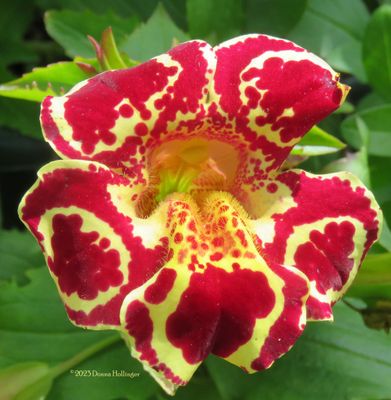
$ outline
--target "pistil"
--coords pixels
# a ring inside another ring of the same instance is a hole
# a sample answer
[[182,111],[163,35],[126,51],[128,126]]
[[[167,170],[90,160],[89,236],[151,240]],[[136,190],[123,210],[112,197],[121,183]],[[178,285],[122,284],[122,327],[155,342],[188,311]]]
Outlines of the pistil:
[[159,175],[160,181],[158,187],[158,193],[155,199],[159,202],[163,200],[167,196],[172,193],[189,193],[194,179],[198,176],[200,171],[196,168],[187,163],[183,162],[175,169],[165,169],[161,170]]

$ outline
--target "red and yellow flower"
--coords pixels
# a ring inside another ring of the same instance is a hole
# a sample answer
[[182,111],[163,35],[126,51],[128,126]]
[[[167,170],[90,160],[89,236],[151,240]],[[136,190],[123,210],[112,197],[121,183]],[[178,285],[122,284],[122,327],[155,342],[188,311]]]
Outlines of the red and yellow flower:
[[248,35],[228,41],[214,48],[201,41],[187,42],[137,67],[105,72],[80,83],[63,97],[47,97],[42,104],[41,121],[45,138],[63,160],[51,162],[38,171],[39,179],[24,197],[20,206],[20,216],[39,242],[70,319],[76,325],[92,329],[112,329],[121,331],[133,354],[169,393],[186,384],[202,361],[211,353],[223,358],[250,373],[270,367],[274,361],[289,350],[301,334],[308,320],[332,320],[332,306],[350,285],[366,253],[377,238],[382,215],[372,195],[357,178],[346,172],[318,176],[299,170],[279,171],[290,150],[312,126],[339,107],[345,98],[349,88],[339,82],[339,76],[324,61],[291,42],[262,35]]

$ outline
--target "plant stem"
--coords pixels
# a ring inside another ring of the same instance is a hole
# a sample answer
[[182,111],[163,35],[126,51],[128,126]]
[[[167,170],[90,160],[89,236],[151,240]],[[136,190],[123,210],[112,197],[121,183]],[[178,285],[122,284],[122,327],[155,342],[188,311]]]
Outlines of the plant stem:
[[122,338],[118,335],[113,335],[92,345],[84,350],[78,353],[74,356],[57,365],[51,369],[47,376],[54,378],[62,374],[70,369],[75,366],[79,364],[93,355],[110,346],[120,340]]

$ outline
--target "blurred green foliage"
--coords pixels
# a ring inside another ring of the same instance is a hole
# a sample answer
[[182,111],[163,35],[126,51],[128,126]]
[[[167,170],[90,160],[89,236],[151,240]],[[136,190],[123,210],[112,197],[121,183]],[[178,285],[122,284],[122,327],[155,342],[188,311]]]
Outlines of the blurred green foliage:
[[[63,93],[101,68],[87,34],[99,40],[104,29],[111,25],[116,41],[116,60],[127,65],[148,59],[169,49],[173,44],[194,38],[204,39],[214,44],[243,33],[257,32],[280,36],[294,41],[319,55],[343,74],[341,79],[352,87],[347,104],[312,130],[294,150],[295,162],[307,160],[300,167],[316,173],[350,170],[360,177],[374,192],[384,212],[385,220],[382,236],[365,261],[362,270],[348,294],[349,307],[342,304],[336,307],[336,324],[311,324],[294,349],[268,371],[250,376],[212,356],[200,369],[187,387],[178,391],[177,399],[282,399],[287,400],[318,399],[391,399],[391,337],[381,330],[389,330],[391,320],[391,186],[391,0],[160,0],[113,0],[106,2],[91,0],[3,0],[0,4],[0,180],[1,187],[0,278],[0,399],[16,398],[30,400],[41,398],[70,400],[163,399],[168,398],[131,357],[123,344],[109,332],[85,332],[70,325],[38,248],[28,233],[17,230],[16,205],[21,195],[33,182],[36,168],[55,157],[42,140],[39,125],[39,103],[46,95]],[[78,378],[67,370],[73,369],[108,371],[115,369],[139,373],[134,379]],[[2,389],[5,381],[12,390],[8,394]]]

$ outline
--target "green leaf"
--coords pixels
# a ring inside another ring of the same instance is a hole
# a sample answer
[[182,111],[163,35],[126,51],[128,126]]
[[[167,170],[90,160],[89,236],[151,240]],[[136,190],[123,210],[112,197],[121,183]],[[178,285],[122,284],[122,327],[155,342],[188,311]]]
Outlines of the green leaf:
[[369,131],[367,126],[363,120],[360,117],[356,116],[356,124],[361,141],[362,145],[359,151],[355,153],[347,153],[345,157],[334,161],[325,166],[322,171],[324,173],[328,173],[342,171],[348,171],[358,176],[363,183],[370,188],[370,174],[368,162],[368,147]]
[[45,67],[34,68],[33,71],[25,74],[20,78],[6,83],[0,86],[0,96],[15,98],[33,101],[40,102],[48,95],[61,95],[72,88],[77,83],[90,77],[90,75],[80,69],[75,62],[58,62],[60,63],[51,64]]
[[15,230],[0,230],[0,281],[15,279],[18,284],[25,283],[27,280],[25,276],[25,272],[30,269],[40,267],[44,264],[44,259],[41,251],[35,240],[29,232],[22,232]]
[[391,201],[391,189],[389,171],[391,171],[391,157],[376,157],[372,156],[369,160],[369,164],[370,168],[372,188],[375,194],[376,199],[383,205],[385,203]]
[[[222,398],[207,368],[202,364],[198,369],[195,374],[190,381],[189,384],[184,387],[179,388],[175,395],[175,400],[221,400]],[[172,397],[167,395],[164,397],[159,394],[156,400],[168,399],[172,399]]]
[[[186,15],[186,1],[182,0],[162,0],[161,2],[173,20],[175,24],[183,30],[188,32],[188,25]],[[136,0],[130,0],[133,4],[141,2]]]
[[367,159],[365,151],[361,151],[354,153],[347,153],[345,157],[339,159],[331,162],[322,169],[322,173],[331,173],[343,171],[348,171],[352,173],[358,177],[366,186],[369,186],[370,178],[368,166]]
[[[9,1],[1,2],[0,25],[2,27],[2,31],[6,33],[6,35],[1,35],[9,39],[18,39],[22,38],[24,33],[27,29],[34,16],[33,15],[33,11],[34,7],[33,2],[27,2],[23,0],[15,0]],[[24,12],[21,12],[22,8]]]
[[97,68],[93,66],[90,62],[84,63],[82,58],[78,57],[74,60],[78,66],[85,70],[90,74],[96,74],[98,70],[100,72],[108,70],[127,68],[135,66],[139,64],[139,62],[132,60],[125,52],[119,52],[111,27],[107,27],[102,33],[100,43],[94,38],[88,35],[88,38],[93,46],[96,53],[96,60],[98,64]]
[[34,17],[34,6],[33,2],[27,2],[23,0],[15,0],[13,1],[2,1],[0,7],[0,26],[3,33],[0,37],[0,82],[11,79],[13,76],[7,68],[10,64],[25,62],[37,62],[37,55],[27,46],[23,37]]
[[[0,293],[0,367],[5,367],[22,362],[42,362],[48,364],[51,369],[68,360],[76,358],[85,351],[94,346],[99,348],[99,343],[106,342],[112,343],[113,332],[89,331],[74,327],[67,319],[64,308],[53,282],[46,267],[27,272],[30,283],[19,288],[15,282],[2,283]],[[103,400],[119,398],[136,398],[141,400],[146,399],[157,391],[157,386],[142,368],[140,363],[131,358],[128,350],[123,342],[119,341],[99,352],[91,354],[89,358],[77,365],[74,369],[104,372],[118,371],[133,372],[138,375],[133,379],[117,377],[104,378],[92,377],[79,377],[70,372],[66,372],[55,379],[51,390],[48,396],[48,400],[56,400],[60,398],[64,400],[85,399]]]
[[48,377],[44,377],[25,388],[23,391],[13,398],[13,400],[40,400],[45,399],[49,392],[54,381]]
[[381,96],[374,92],[370,92],[369,94],[361,98],[357,106],[356,111],[362,111],[366,109],[378,106],[386,105],[385,101]]
[[368,153],[373,155],[391,157],[391,105],[385,105],[364,110],[353,115],[344,120],[341,126],[343,136],[349,144],[358,149],[363,145],[357,124],[357,117],[361,118],[367,127],[369,132],[368,143]]
[[391,213],[388,213],[387,206],[391,205],[391,191],[389,171],[391,170],[391,157],[377,157],[373,156],[369,158],[369,162],[371,182],[371,189],[373,192],[383,211],[383,228],[378,243],[381,246],[389,252],[391,252],[391,233],[387,221],[387,217],[390,221]]
[[355,111],[355,106],[351,103],[347,101],[345,101],[338,109],[334,111],[334,114],[349,114]]
[[243,15],[241,2],[236,0],[217,0],[213,1],[207,0],[187,0],[187,16],[190,34],[193,38],[200,39],[207,39],[211,35],[215,35],[216,43],[234,36],[238,34],[242,23]]
[[245,0],[246,25],[245,30],[250,33],[257,32],[273,35],[282,36],[286,35],[300,20],[307,6],[307,0]]
[[77,56],[90,57],[94,57],[94,51],[87,37],[89,35],[99,39],[104,29],[111,26],[119,46],[121,49],[121,43],[126,37],[135,27],[138,21],[136,17],[122,18],[110,12],[100,15],[95,14],[87,10],[82,12],[78,12],[69,10],[63,10],[61,11],[50,11],[45,14],[45,22],[46,28],[51,37],[64,47],[67,54],[71,57]]
[[0,97],[0,124],[17,130],[27,136],[39,139],[42,139],[41,130],[39,120],[39,104],[16,99],[8,99]]
[[[147,0],[143,1],[135,0],[128,0],[127,3],[131,8],[132,6],[133,12],[134,12],[141,17],[141,19],[145,21],[148,20],[153,13],[159,2],[159,0]],[[179,0],[184,3],[186,3],[182,0]],[[91,0],[89,1],[93,1],[95,0]]]
[[36,53],[25,43],[10,39],[10,40],[0,37],[0,52],[1,56],[0,61],[0,82],[12,79],[15,76],[9,71],[8,67],[13,64],[22,63],[32,63],[34,64],[38,62],[38,58]]
[[383,226],[382,230],[378,243],[385,249],[389,252],[391,252],[391,232],[390,228],[389,228],[386,220],[383,220]]
[[323,130],[317,126],[314,126],[301,140],[293,149],[291,153],[292,155],[307,156],[313,156],[333,153],[338,151],[346,147],[346,145],[338,139]]
[[365,82],[366,78],[365,72],[362,60],[362,49],[361,43],[366,25],[369,18],[369,14],[364,4],[361,0],[308,0],[308,6],[301,20],[289,34],[288,38],[294,41],[328,61],[336,70],[351,73],[357,76],[361,81]]
[[156,9],[154,13],[146,23],[135,29],[135,31],[126,38],[119,46],[120,49],[126,53],[132,58],[140,61],[144,61],[163,53],[170,49],[176,42],[183,42],[189,40],[189,37],[175,25],[165,10],[163,6],[159,5]]
[[359,315],[341,304],[334,307],[335,323],[317,322],[308,324],[303,336],[295,345],[292,350],[268,370],[252,375],[247,375],[239,369],[215,357],[210,357],[207,362],[208,369],[224,399],[236,399],[251,400],[264,398],[270,400],[335,399],[387,399],[391,391],[391,337],[382,332],[373,331],[365,327]]
[[[104,14],[110,12],[123,16],[127,17],[133,15],[135,11],[131,1],[117,0],[111,0],[108,2],[104,1],[88,0],[35,0],[35,3],[43,10],[53,9],[56,8],[73,10],[81,12],[87,11],[91,11],[97,14]],[[144,3],[150,1],[147,0],[142,2]]]
[[[25,389],[36,382],[47,374],[49,370],[49,366],[47,364],[39,362],[27,362],[13,365],[9,367],[0,370],[0,386],[2,389],[1,399],[4,400],[21,399],[21,396],[25,396],[22,392],[26,393]],[[51,387],[49,386],[47,391],[43,393],[41,391],[41,397],[36,396],[35,399],[41,398],[45,396]]]
[[[119,16],[128,17],[136,15],[145,21],[150,17],[158,4],[160,0],[113,0],[107,1],[85,0],[34,0],[43,10],[58,8],[63,9],[70,9],[80,11],[88,10],[98,14],[104,14],[108,12],[112,12]],[[185,29],[186,25],[186,11],[185,13],[186,3],[184,0],[161,0],[161,2],[177,24]]]
[[[33,139],[20,134],[20,132],[4,127],[0,126],[0,173],[19,172],[34,171],[34,175],[37,169],[40,168],[45,161],[51,161],[55,157],[50,147],[42,140]],[[16,211],[14,205],[12,209]]]
[[120,54],[115,41],[111,27],[109,27],[103,31],[102,35],[101,46],[102,51],[103,61],[106,65],[106,69],[117,69],[126,68],[127,66]]
[[391,270],[390,266],[391,262],[391,252],[386,253],[376,254],[371,254],[366,257],[360,270],[353,284],[348,292],[347,296],[359,298],[365,301],[369,305],[375,305],[377,302],[386,300],[391,301]]
[[366,71],[369,82],[381,96],[389,100],[391,99],[391,5],[383,5],[374,12],[368,24],[363,41],[363,58]]
[[[391,270],[390,266],[391,262],[391,252],[387,253],[377,254],[371,254],[366,257],[360,270],[356,277],[352,288],[361,286],[366,285],[372,285],[387,284],[391,286]],[[391,291],[387,295],[391,300]]]

